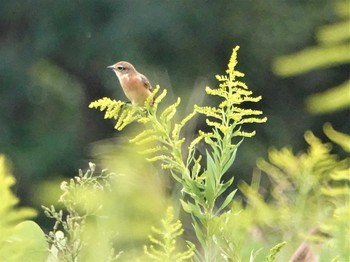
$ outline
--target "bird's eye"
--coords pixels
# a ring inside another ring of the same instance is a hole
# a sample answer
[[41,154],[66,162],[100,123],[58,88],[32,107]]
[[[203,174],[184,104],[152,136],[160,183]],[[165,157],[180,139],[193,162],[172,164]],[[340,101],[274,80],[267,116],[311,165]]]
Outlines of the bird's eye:
[[118,66],[117,69],[121,71],[125,70],[125,67],[121,66]]

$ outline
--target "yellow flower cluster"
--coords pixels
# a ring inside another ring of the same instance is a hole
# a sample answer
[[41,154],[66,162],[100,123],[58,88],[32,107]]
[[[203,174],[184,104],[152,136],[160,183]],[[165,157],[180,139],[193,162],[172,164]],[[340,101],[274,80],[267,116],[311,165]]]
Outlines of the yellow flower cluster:
[[[236,79],[245,75],[235,69],[237,62],[237,52],[239,48],[238,46],[233,49],[233,53],[226,71],[227,75],[217,75],[216,78],[220,83],[218,88],[214,88],[206,87],[205,91],[207,94],[220,97],[224,100],[217,107],[199,106],[195,106],[195,111],[208,117],[206,120],[207,125],[213,127],[213,130],[219,130],[222,134],[231,136],[231,138],[236,137],[252,137],[256,132],[245,132],[240,130],[242,124],[253,123],[262,123],[267,121],[266,117],[261,118],[255,117],[262,114],[263,111],[243,108],[240,105],[246,102],[257,102],[261,100],[261,96],[255,97],[252,96],[252,91],[250,91],[245,83]],[[202,138],[209,137],[215,137],[214,132],[205,133],[200,131],[199,138],[192,142],[191,147],[198,143]]]

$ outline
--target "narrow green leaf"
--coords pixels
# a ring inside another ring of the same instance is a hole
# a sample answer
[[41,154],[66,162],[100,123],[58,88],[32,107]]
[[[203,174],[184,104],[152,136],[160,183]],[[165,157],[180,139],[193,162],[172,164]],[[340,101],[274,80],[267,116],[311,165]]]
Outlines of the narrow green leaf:
[[231,153],[230,157],[229,158],[227,162],[226,160],[226,164],[225,162],[222,169],[222,173],[225,174],[227,171],[232,165],[235,159],[238,148],[241,143],[242,139],[235,147]]
[[204,233],[201,228],[196,219],[192,216],[193,225],[195,232],[196,235],[198,240],[201,244],[202,247],[206,247],[207,246],[206,243]]
[[204,189],[204,186],[197,182],[193,180],[189,179],[182,179],[183,183],[182,183],[186,192],[192,196],[196,195],[199,198],[201,198],[202,194],[201,189]]
[[192,158],[194,159],[194,163],[192,169],[192,174],[191,174],[193,179],[197,178],[198,175],[200,171],[201,167],[201,166],[200,162],[202,158],[201,155],[197,158],[198,159]]
[[224,192],[225,192],[228,187],[233,183],[234,179],[234,177],[233,177],[225,183],[224,184],[220,184],[220,188],[217,194],[217,198],[219,196]]
[[185,211],[190,214],[201,220],[203,217],[199,206],[195,204],[189,203],[191,202],[186,202],[180,199],[180,201],[184,210]]
[[218,174],[217,173],[217,169],[216,165],[208,151],[206,151],[207,161],[207,170],[206,170],[204,175],[205,177],[205,195],[209,203],[213,203],[215,200],[214,196],[217,183],[217,178]]
[[218,214],[232,202],[233,196],[234,198],[236,191],[237,193],[237,189],[236,189],[230,193],[226,198],[220,207],[217,211],[216,213]]

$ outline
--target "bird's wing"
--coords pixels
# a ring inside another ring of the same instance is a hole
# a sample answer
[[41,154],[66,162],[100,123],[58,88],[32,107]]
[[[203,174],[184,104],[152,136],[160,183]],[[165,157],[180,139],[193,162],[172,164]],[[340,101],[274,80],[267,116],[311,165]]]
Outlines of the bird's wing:
[[145,76],[141,74],[140,73],[141,77],[141,78],[145,86],[148,90],[153,91],[153,88],[150,83],[146,76]]

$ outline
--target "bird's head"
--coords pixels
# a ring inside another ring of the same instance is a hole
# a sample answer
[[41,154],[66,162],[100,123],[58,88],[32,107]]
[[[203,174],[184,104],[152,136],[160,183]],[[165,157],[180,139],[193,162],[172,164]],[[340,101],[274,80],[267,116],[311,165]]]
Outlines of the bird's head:
[[111,68],[119,78],[123,76],[136,71],[133,65],[128,62],[124,61],[119,61],[121,62],[118,62],[113,65],[107,67],[107,68]]

